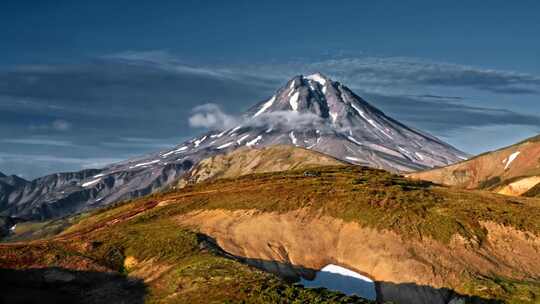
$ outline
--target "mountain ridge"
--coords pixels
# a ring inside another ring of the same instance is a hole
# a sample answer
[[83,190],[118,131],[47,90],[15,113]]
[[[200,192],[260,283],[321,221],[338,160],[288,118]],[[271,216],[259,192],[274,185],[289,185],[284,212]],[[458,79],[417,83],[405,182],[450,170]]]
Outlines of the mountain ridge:
[[406,176],[417,179],[422,179],[450,186],[454,186],[469,189],[482,189],[503,194],[517,196],[538,196],[540,191],[534,190],[540,186],[540,136],[536,136],[524,140],[512,145],[495,150],[483,153],[468,160],[444,167],[409,174]]

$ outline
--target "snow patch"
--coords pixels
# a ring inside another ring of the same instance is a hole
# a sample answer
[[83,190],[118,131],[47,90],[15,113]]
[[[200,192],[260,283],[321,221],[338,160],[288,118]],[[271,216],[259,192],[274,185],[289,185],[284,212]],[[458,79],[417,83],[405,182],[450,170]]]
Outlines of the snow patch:
[[11,233],[15,232],[17,224],[14,225],[9,228],[10,232],[13,232]]
[[394,138],[385,131],[377,124],[376,124],[374,120],[370,119],[366,114],[353,103],[350,103],[353,108],[359,113],[364,120],[365,120],[371,125],[382,133],[386,136],[391,139],[393,139]]
[[400,153],[399,152],[383,146],[377,144],[371,143],[367,145],[367,146],[374,150],[375,150],[391,155],[401,158],[404,158],[404,156]]
[[243,144],[241,143],[251,135],[249,134],[247,134],[243,136],[237,140],[237,144],[239,145]]
[[338,116],[338,113],[335,112],[331,112],[329,113],[330,115],[333,123],[337,122],[336,121]]
[[358,158],[349,156],[346,156],[345,159],[357,162],[362,162],[362,160]]
[[299,92],[295,92],[289,100],[289,102],[293,111],[297,111],[299,103],[298,105]]
[[363,112],[356,104],[351,102],[350,104],[357,112],[358,113],[363,116]]
[[196,139],[194,142],[194,147],[198,147],[205,139],[206,141],[207,136],[205,136],[200,139]]
[[181,147],[177,149],[173,150],[162,155],[163,158],[164,156],[164,158],[169,156],[170,155],[180,153],[183,151],[187,150],[189,148],[186,146],[182,146],[184,147]]
[[236,131],[242,127],[243,126],[239,125],[229,131],[228,134],[230,135],[234,133]]
[[290,85],[289,88],[290,91],[288,92],[287,96],[290,97],[295,91],[295,80],[293,80]]
[[297,145],[297,139],[294,134],[294,131],[291,131],[289,134],[289,136],[291,140],[294,145]]
[[316,74],[313,74],[306,76],[306,78],[314,81],[319,83],[320,85],[325,86],[326,82],[326,78],[325,80],[319,73],[314,73]]
[[330,264],[319,270],[321,271],[340,274],[346,276],[354,277],[357,278],[361,279],[365,281],[372,282],[374,281],[367,277],[348,269],[337,265],[331,264]]
[[312,288],[323,287],[332,290],[340,291],[348,295],[356,294],[358,296],[372,300],[376,299],[375,283],[369,278],[349,269],[339,266],[333,264],[329,264],[317,272],[315,279],[311,281],[302,278],[300,282],[303,285],[308,288]]
[[218,134],[214,136],[217,138],[220,138],[221,137],[227,132],[225,131],[224,131]]
[[223,149],[228,147],[234,144],[234,140],[233,142],[231,142],[218,146],[217,149]]
[[102,177],[106,174],[102,173],[99,173],[101,174],[94,175],[93,178],[97,178]]
[[151,161],[137,164],[133,166],[130,166],[129,169],[135,168],[138,167],[150,165],[156,163],[160,161],[161,160],[153,160]]
[[258,143],[262,138],[262,136],[260,135],[258,136],[254,139],[246,143],[246,146],[250,147]]
[[512,162],[516,159],[521,152],[519,151],[513,153],[508,157],[508,161],[506,163],[504,170],[507,170]]
[[99,178],[97,179],[95,179],[91,181],[84,183],[80,186],[84,187],[88,187],[93,185],[97,183],[102,179]]
[[297,80],[293,80],[290,85],[289,88],[290,89],[292,90],[293,88],[294,90],[295,82]]
[[252,116],[255,117],[256,117],[267,110],[270,106],[271,107],[274,102],[276,97],[275,98],[275,94],[272,98],[262,105],[260,109]]
[[411,153],[411,152],[399,146],[398,147],[398,148],[402,153],[403,154],[406,156],[410,155]]
[[351,136],[347,136],[348,139],[354,143],[358,145],[362,145],[362,143],[361,143],[357,140]]

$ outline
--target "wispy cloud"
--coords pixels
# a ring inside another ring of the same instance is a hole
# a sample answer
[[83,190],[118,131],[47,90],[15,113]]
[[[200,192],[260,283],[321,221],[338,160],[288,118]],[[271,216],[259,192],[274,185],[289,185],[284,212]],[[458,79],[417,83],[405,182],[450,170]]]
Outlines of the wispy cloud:
[[461,101],[456,102],[445,100],[433,100],[422,98],[375,94],[367,94],[365,97],[369,100],[377,101],[378,106],[387,112],[393,113],[393,117],[413,125],[439,134],[469,127],[517,125],[536,127],[540,130],[540,115],[532,113],[530,114],[519,113],[511,110],[470,105]]
[[149,51],[128,51],[101,56],[101,59],[137,66],[143,66],[157,68],[171,72],[184,73],[221,78],[235,78],[235,76],[239,76],[239,74],[224,67],[208,67],[191,65],[183,61],[166,50],[153,50]]
[[192,110],[192,114],[188,119],[190,127],[199,128],[215,129],[220,130],[229,128],[239,123],[240,119],[232,115],[225,113],[219,105],[210,103],[208,103],[196,107]]
[[499,93],[516,94],[534,93],[540,88],[540,77],[534,75],[509,71],[503,71],[449,63],[428,61],[415,58],[379,58],[368,57],[364,58],[354,58],[330,60],[310,64],[310,68],[326,70],[337,75],[345,81],[361,84],[386,85],[423,85],[457,87],[470,87],[476,89]]
[[36,145],[57,146],[67,147],[68,146],[75,146],[72,142],[64,140],[49,139],[43,138],[9,138],[7,139],[1,139],[0,142],[12,144]]
[[158,139],[154,138],[125,137],[120,137],[112,141],[107,141],[99,143],[101,146],[117,148],[122,148],[126,149],[130,148],[143,149],[162,149],[169,148],[182,141],[182,138],[162,138]]
[[72,124],[69,122],[65,120],[61,119],[57,119],[50,122],[51,123],[37,124],[32,124],[28,127],[32,130],[43,130],[48,131],[46,130],[60,131],[62,132],[70,130],[72,128]]
[[68,171],[73,171],[91,168],[101,168],[109,164],[115,163],[126,159],[126,157],[83,157],[60,157],[55,155],[45,154],[6,153],[0,152],[0,167],[5,174],[15,174],[25,178],[35,178],[41,176],[45,173]]
[[320,128],[325,122],[322,118],[312,113],[306,113],[287,111],[272,111],[274,112],[263,113],[254,120],[246,119],[243,123],[247,125],[264,126],[271,126],[274,128],[307,128],[316,125]]
[[428,94],[423,94],[419,95],[411,94],[409,95],[403,95],[406,97],[419,98],[423,99],[442,100],[450,100],[457,101],[465,99],[463,97],[455,96],[447,96]]
[[540,94],[540,76],[510,71],[483,68],[474,66],[443,62],[432,61],[418,58],[402,57],[375,57],[371,56],[342,58],[317,61],[309,61],[305,60],[267,64],[259,64],[199,66],[189,65],[165,49],[141,52],[129,51],[103,56],[107,60],[114,60],[136,65],[149,65],[173,72],[200,74],[221,78],[239,79],[247,81],[253,81],[262,84],[260,80],[279,81],[301,73],[310,73],[321,71],[351,86],[356,86],[372,91],[378,87],[413,86],[432,86],[473,88],[477,90],[500,94],[518,95],[523,94]]
[[241,115],[233,115],[225,113],[219,105],[213,104],[206,104],[193,109],[195,114],[189,118],[190,126],[196,128],[201,128],[217,130],[224,130],[238,125],[260,127],[271,127],[276,129],[281,128],[288,128],[309,127],[315,125],[320,128],[325,122],[322,118],[312,113],[307,113],[288,111],[274,111],[260,114],[255,120],[251,116]]
[[477,90],[503,94],[536,94],[540,92],[540,77],[531,74],[492,69],[487,69],[473,66],[431,61],[416,58],[398,57],[353,57],[349,58],[332,59],[314,62],[295,62],[270,65],[260,65],[248,67],[243,71],[268,77],[281,77],[286,74],[310,73],[320,71],[325,73],[349,85],[372,91],[380,87],[389,88],[397,86],[428,86],[472,88]]

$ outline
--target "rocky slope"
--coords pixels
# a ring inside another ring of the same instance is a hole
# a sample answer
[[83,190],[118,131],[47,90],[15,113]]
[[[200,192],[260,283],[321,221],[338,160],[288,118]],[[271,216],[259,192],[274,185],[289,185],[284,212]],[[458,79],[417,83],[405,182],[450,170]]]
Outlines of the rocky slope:
[[447,165],[466,158],[465,154],[431,136],[402,124],[387,116],[339,82],[335,82],[320,74],[294,77],[270,98],[256,105],[243,116],[243,120],[236,126],[224,131],[210,132],[183,143],[174,148],[111,165],[105,168],[53,174],[31,181],[27,181],[13,177],[0,177],[0,215],[14,216],[30,219],[41,219],[54,218],[110,204],[122,200],[142,196],[164,188],[174,183],[202,159],[234,150],[240,147],[264,147],[280,144],[289,144],[324,153],[341,160],[397,172],[406,172],[438,166]]
[[[113,269],[125,269],[129,277],[142,279],[149,287],[152,299],[166,299],[172,302],[202,301],[201,294],[211,295],[213,299],[252,299],[258,294],[273,294],[277,303],[288,294],[304,294],[293,290],[276,294],[278,289],[259,287],[265,279],[251,274],[240,263],[251,265],[277,274],[286,279],[313,278],[315,271],[328,264],[341,265],[376,281],[378,300],[401,303],[485,303],[500,301],[511,303],[528,303],[540,300],[540,225],[540,201],[535,198],[512,198],[485,192],[469,191],[436,186],[427,182],[408,180],[381,170],[347,166],[339,166],[249,175],[232,179],[206,181],[177,190],[157,194],[81,217],[59,236],[45,241],[0,245],[0,268],[28,268],[34,265],[63,267],[69,269],[87,265],[84,259],[89,258]],[[205,250],[220,253],[221,259],[206,255]],[[188,230],[198,231],[204,234],[194,235]],[[262,293],[253,289],[262,288]]]
[[445,167],[409,174],[408,176],[412,178],[427,180],[441,184],[460,187],[468,189],[483,189],[502,194],[518,196],[538,196],[540,193],[540,135],[511,146],[494,151],[482,154],[469,160]]
[[321,74],[295,77],[269,99],[257,105],[248,112],[243,123],[224,134],[225,138],[219,143],[235,145],[233,138],[242,138],[249,141],[254,145],[292,144],[321,152],[346,161],[395,172],[402,171],[410,171],[452,163],[465,158],[465,154],[431,136],[402,124],[389,117],[339,82],[335,82]]

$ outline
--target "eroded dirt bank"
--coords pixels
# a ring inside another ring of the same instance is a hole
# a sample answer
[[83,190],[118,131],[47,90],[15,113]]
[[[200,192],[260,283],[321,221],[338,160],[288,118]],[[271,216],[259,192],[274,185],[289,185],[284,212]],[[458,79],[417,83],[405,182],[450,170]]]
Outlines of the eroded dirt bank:
[[443,288],[449,288],[459,293],[467,293],[466,286],[472,276],[494,274],[517,279],[540,277],[540,240],[537,236],[489,222],[482,223],[487,232],[487,237],[482,244],[455,236],[448,245],[426,238],[419,240],[403,239],[394,232],[376,230],[330,217],[317,215],[303,210],[285,213],[266,213],[249,210],[232,211],[209,210],[188,213],[177,218],[180,224],[198,228],[203,233],[215,238],[219,246],[231,254],[246,258],[247,262],[291,279],[313,276],[311,269],[319,269],[328,264],[337,264],[363,274],[378,282],[378,299],[386,301],[395,301],[399,303],[448,303],[456,295]]

